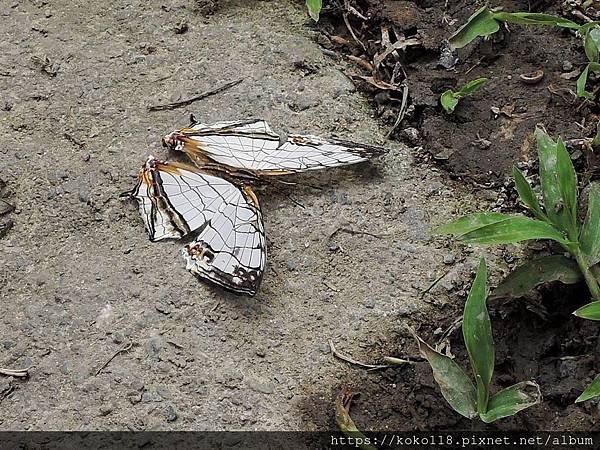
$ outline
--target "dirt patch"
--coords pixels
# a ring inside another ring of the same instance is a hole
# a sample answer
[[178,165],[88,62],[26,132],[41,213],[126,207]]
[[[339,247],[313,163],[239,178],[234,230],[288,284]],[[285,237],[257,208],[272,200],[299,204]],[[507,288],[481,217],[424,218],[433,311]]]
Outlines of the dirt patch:
[[[449,52],[445,41],[480,6],[482,2],[451,0],[445,3],[422,1],[358,1],[356,6],[369,20],[347,13],[347,19],[364,48],[353,39],[342,19],[334,20],[323,27],[330,36],[343,36],[348,44],[341,46],[356,59],[373,60],[374,55],[382,51],[382,29],[393,38],[419,39],[423,44],[398,53],[399,58],[388,57],[375,72],[375,77],[387,82],[394,78],[408,84],[410,108],[397,134],[399,138],[428,155],[448,170],[452,177],[470,180],[486,185],[503,183],[515,163],[534,160],[536,155],[532,134],[537,124],[543,124],[551,134],[573,139],[593,136],[599,110],[595,104],[576,99],[574,92],[576,79],[586,60],[581,41],[571,33],[552,28],[512,26],[503,29],[487,41],[481,39],[454,53]],[[480,91],[461,101],[453,114],[445,114],[439,103],[439,97],[447,89],[457,90],[467,82],[484,76],[490,80]],[[395,121],[401,101],[401,93],[394,90],[381,91],[364,82],[362,88],[374,97],[378,114],[390,125]],[[544,1],[533,4],[532,11],[566,15],[574,9]],[[530,74],[541,69],[545,74],[540,83],[525,84],[519,76]],[[523,11],[523,1],[501,1],[493,6],[501,6],[507,11]],[[592,156],[583,147],[572,148],[574,160]],[[585,166],[595,169],[595,160]]]
[[[478,421],[468,421],[453,411],[442,398],[428,365],[424,362],[404,367],[368,373],[364,369],[350,368],[341,382],[360,394],[353,404],[352,417],[360,428],[367,430],[528,430],[588,431],[595,429],[600,419],[597,406],[592,403],[574,404],[575,399],[600,371],[600,340],[597,334],[597,324],[574,317],[570,313],[582,304],[575,300],[586,296],[585,287],[568,290],[556,284],[544,290],[538,298],[523,299],[503,304],[491,303],[490,308],[496,351],[496,364],[492,389],[496,391],[521,381],[534,380],[541,386],[544,402],[513,417],[488,425]],[[413,339],[399,322],[398,329],[387,338],[379,339],[360,351],[356,358],[376,362],[383,356],[405,356],[418,354]],[[316,392],[303,403],[302,408],[308,422],[317,428],[333,427],[335,423],[331,404],[339,391],[334,389],[324,395]],[[446,310],[447,318],[437,321],[430,319],[438,315],[430,313],[410,318],[411,323],[416,323],[421,336],[431,343],[437,342],[441,330],[446,330],[461,313],[458,303]],[[459,328],[450,339],[452,352],[461,366],[469,372],[468,358]]]

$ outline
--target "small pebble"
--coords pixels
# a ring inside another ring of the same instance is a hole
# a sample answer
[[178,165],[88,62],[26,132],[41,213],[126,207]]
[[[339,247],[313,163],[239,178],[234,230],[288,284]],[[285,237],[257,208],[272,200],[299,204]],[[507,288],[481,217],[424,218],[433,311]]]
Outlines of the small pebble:
[[150,338],[147,343],[148,354],[152,356],[154,356],[158,355],[163,347],[163,342],[161,338],[156,336]]
[[3,342],[2,340],[2,345],[5,350],[9,350],[11,348],[16,346],[17,345],[16,342],[9,340],[4,340]]
[[413,127],[408,127],[404,129],[403,129],[400,136],[408,140],[411,144],[415,145],[419,143],[420,139],[420,135],[418,129],[417,129]]
[[116,344],[122,344],[124,341],[125,340],[123,334],[120,332],[115,332],[113,336],[113,342]]
[[445,254],[443,258],[443,263],[449,265],[453,264],[455,261],[456,260],[454,255],[452,254]]
[[99,408],[100,415],[105,416],[109,415],[113,410],[114,409],[110,406],[108,405],[104,405]]
[[169,405],[167,408],[166,413],[166,420],[169,422],[173,422],[177,420],[178,418],[178,416],[173,406]]
[[131,404],[135,404],[139,403],[142,399],[142,395],[140,392],[134,391],[130,391],[126,395]]
[[185,21],[181,21],[177,23],[174,28],[174,32],[177,34],[183,34],[187,32],[189,28],[187,22]]
[[86,189],[81,189],[79,192],[79,200],[83,203],[89,203],[90,199],[90,192]]
[[69,361],[64,361],[60,368],[61,373],[65,374],[65,375],[69,374],[72,370],[72,363]]
[[375,300],[372,298],[368,298],[363,301],[363,305],[367,308],[369,309],[373,309],[375,306]]
[[157,302],[155,305],[155,309],[159,312],[166,315],[170,314],[171,310],[170,306],[166,304],[161,302]]
[[319,351],[322,353],[327,354],[331,352],[331,349],[328,343],[323,343],[319,345]]

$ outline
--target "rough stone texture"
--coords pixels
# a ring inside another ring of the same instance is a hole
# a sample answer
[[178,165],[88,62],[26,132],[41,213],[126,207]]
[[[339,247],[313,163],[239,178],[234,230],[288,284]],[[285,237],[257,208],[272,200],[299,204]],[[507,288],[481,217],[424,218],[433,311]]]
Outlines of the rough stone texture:
[[[0,297],[2,301],[0,367],[34,366],[29,380],[11,380],[13,390],[1,401],[0,429],[310,429],[298,408],[311,392],[330,399],[348,368],[329,354],[328,339],[350,352],[389,332],[424,303],[417,294],[445,269],[444,255],[461,251],[429,238],[428,229],[465,210],[436,172],[412,165],[410,153],[396,143],[386,141],[368,106],[338,63],[321,53],[302,3],[223,1],[213,16],[201,16],[192,1],[27,2],[16,0],[0,8],[0,87],[6,107],[0,111],[0,177],[8,182],[17,211],[11,215],[16,224],[0,242]],[[149,243],[135,205],[118,197],[134,185],[137,171],[149,153],[166,159],[159,137],[186,124],[190,112],[207,121],[263,117],[280,129],[341,137],[390,147],[390,154],[368,165],[301,176],[294,187],[270,187],[260,192],[269,244],[268,267],[260,293],[254,298],[236,297],[200,284],[185,269],[179,254],[180,243]],[[148,106],[183,99],[243,76],[243,83],[216,96],[174,111],[148,112]],[[366,231],[381,237],[341,233],[328,237],[339,228]],[[477,261],[477,254],[466,255],[465,268]],[[189,25],[186,33],[174,29],[182,20]],[[95,374],[116,352],[129,346],[99,372]]]

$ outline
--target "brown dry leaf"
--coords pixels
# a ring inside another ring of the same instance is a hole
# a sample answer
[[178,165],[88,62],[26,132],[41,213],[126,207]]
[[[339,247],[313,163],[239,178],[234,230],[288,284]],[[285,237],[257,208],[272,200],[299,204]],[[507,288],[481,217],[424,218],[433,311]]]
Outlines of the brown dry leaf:
[[365,70],[369,72],[373,72],[374,68],[372,64],[367,60],[363,58],[357,57],[352,55],[348,55],[347,58],[361,67]]
[[562,78],[568,80],[574,79],[580,76],[581,72],[582,71],[578,68],[575,69],[569,72],[563,73],[559,76]]
[[353,75],[355,77],[359,78],[376,87],[383,90],[391,90],[400,92],[402,90],[400,86],[396,86],[381,80],[376,80],[373,76]]
[[403,39],[390,44],[381,54],[377,53],[373,59],[374,64],[375,62],[375,67],[379,67],[383,62],[389,55],[397,50],[403,50],[407,47],[417,45],[421,45],[421,41],[418,39]]
[[334,35],[332,36],[330,36],[330,41],[335,44],[338,45],[347,46],[351,45],[350,41],[340,36]]

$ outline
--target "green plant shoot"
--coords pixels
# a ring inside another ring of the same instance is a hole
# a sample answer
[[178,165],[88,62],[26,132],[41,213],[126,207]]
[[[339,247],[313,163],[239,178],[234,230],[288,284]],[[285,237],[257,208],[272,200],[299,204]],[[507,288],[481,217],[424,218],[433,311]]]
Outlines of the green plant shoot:
[[348,387],[343,386],[335,401],[335,416],[338,426],[345,436],[356,439],[359,443],[357,447],[363,450],[377,450],[376,448],[366,443],[368,440],[364,434],[357,428],[349,413],[350,408],[354,394]]
[[498,8],[489,8],[486,5],[477,11],[468,19],[466,24],[459,28],[449,39],[450,45],[454,48],[461,48],[467,45],[479,37],[487,37],[499,31],[501,23],[514,23],[524,25],[533,25],[556,26],[571,29],[578,31],[582,28],[578,23],[563,18],[546,14],[522,12],[512,13],[503,12]]
[[600,120],[597,125],[595,137],[592,140],[591,144],[594,146],[599,146],[600,144]]
[[469,82],[462,87],[459,91],[455,92],[451,90],[447,90],[441,95],[440,100],[442,106],[447,113],[452,113],[458,104],[461,99],[475,92],[481,88],[488,80],[487,78],[479,78]]
[[593,302],[575,311],[574,315],[591,320],[600,320],[600,288],[594,272],[600,262],[600,185],[592,184],[589,189],[588,208],[584,222],[578,220],[578,181],[573,164],[562,140],[555,141],[542,130],[538,128],[535,133],[538,149],[542,203],[522,173],[514,166],[513,171],[517,191],[522,202],[534,215],[535,219],[519,215],[508,215],[497,213],[480,213],[462,217],[435,229],[434,233],[451,234],[466,242],[485,245],[514,243],[534,239],[549,239],[556,242],[571,255],[572,259],[559,255],[548,256],[523,265],[506,278],[494,292],[494,296],[522,296],[529,290],[545,282],[558,280],[571,285],[582,278],[588,286]]
[[498,32],[502,23],[513,23],[523,25],[555,26],[573,30],[583,39],[584,49],[589,62],[583,70],[577,81],[577,97],[591,99],[594,95],[586,90],[586,86],[590,72],[600,73],[599,57],[600,53],[600,24],[593,22],[582,25],[561,17],[538,13],[519,12],[513,13],[504,12],[497,8],[489,8],[485,6],[475,12],[462,27],[457,30],[448,40],[452,48],[461,48],[467,45],[479,37],[485,38]]
[[322,9],[322,0],[306,0],[306,4],[310,17],[316,22],[318,22],[321,9]]
[[463,316],[463,337],[469,356],[470,363],[476,383],[476,388],[470,378],[453,359],[434,350],[411,330],[418,344],[420,353],[429,363],[433,371],[434,378],[439,386],[444,397],[452,408],[461,415],[470,419],[477,417],[488,423],[513,415],[541,401],[541,393],[538,385],[531,381],[521,382],[500,391],[495,394],[490,394],[490,385],[494,369],[495,352],[492,335],[491,321],[486,307],[487,289],[486,285],[487,273],[485,261],[482,257],[476,276],[465,305]]

